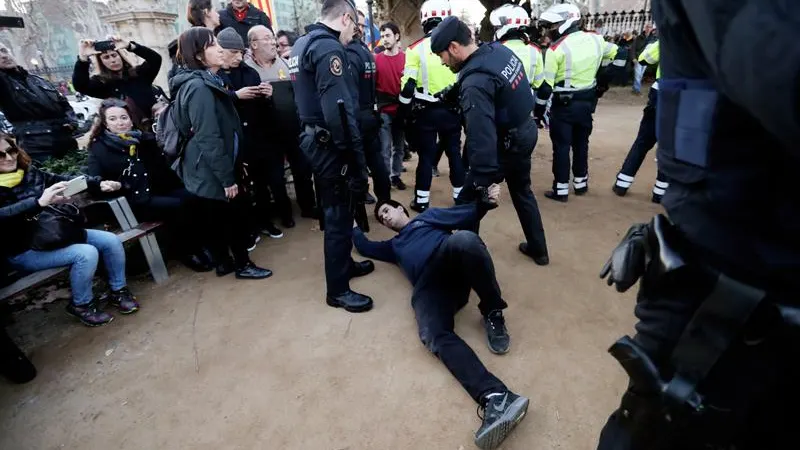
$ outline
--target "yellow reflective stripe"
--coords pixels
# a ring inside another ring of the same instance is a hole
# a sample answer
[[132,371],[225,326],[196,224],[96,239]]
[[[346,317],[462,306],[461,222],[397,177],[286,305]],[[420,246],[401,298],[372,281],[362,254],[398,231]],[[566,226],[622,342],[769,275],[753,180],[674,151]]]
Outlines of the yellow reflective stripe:
[[426,49],[427,40],[419,44],[418,50],[420,61],[420,65],[421,79],[422,85],[423,92],[427,94],[429,91],[429,82],[428,65],[428,61]]
[[543,79],[544,76],[542,72],[537,74],[538,67],[537,66],[537,56],[538,52],[536,48],[532,47],[529,47],[530,67],[530,72],[529,76],[531,83]]

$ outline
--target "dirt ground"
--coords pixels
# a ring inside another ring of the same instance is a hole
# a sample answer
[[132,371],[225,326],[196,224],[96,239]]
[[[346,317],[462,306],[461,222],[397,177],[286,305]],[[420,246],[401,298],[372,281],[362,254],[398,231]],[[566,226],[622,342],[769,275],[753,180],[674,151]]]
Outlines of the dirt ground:
[[[474,403],[445,369],[419,342],[409,302],[411,287],[397,267],[379,262],[373,275],[353,281],[352,288],[375,297],[375,310],[358,316],[325,306],[321,235],[309,220],[302,220],[280,240],[265,239],[253,253],[253,260],[276,271],[269,280],[251,282],[194,273],[173,264],[170,281],[160,287],[145,279],[132,284],[143,305],[141,312],[98,329],[84,328],[63,314],[64,301],[18,313],[10,331],[38,367],[39,377],[25,386],[0,383],[0,449],[139,449],[462,450],[473,448],[473,433],[480,424]],[[590,150],[590,194],[584,197],[571,196],[568,204],[555,203],[542,197],[552,180],[550,139],[542,133],[534,157],[533,179],[549,242],[551,265],[540,268],[516,250],[523,235],[509,199],[486,217],[480,230],[495,260],[498,277],[509,307],[506,316],[512,339],[511,353],[495,357],[488,350],[474,299],[457,317],[457,332],[471,345],[490,370],[515,391],[532,399],[529,414],[501,448],[508,450],[555,449],[581,450],[595,448],[597,436],[627,383],[622,370],[605,350],[619,336],[632,333],[634,292],[619,295],[596,276],[609,253],[632,222],[646,220],[661,209],[648,201],[655,174],[653,158],[649,156],[628,197],[619,199],[610,191],[617,171],[635,135],[645,99],[621,90],[610,92],[597,109]],[[441,163],[442,177],[433,180],[432,205],[449,206],[446,158]],[[408,205],[412,189],[392,194]],[[372,238],[388,238],[392,233],[383,229],[370,233]],[[412,187],[415,159],[403,179]]]

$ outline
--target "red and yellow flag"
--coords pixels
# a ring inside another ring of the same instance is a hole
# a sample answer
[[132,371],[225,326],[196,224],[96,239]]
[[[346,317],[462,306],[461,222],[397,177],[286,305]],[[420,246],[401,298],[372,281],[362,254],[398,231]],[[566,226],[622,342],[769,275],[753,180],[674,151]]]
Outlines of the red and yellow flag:
[[275,10],[273,4],[273,0],[248,0],[251,4],[257,7],[266,13],[267,16],[271,19],[272,23],[272,28],[277,31],[279,28],[277,24],[276,17],[274,13]]

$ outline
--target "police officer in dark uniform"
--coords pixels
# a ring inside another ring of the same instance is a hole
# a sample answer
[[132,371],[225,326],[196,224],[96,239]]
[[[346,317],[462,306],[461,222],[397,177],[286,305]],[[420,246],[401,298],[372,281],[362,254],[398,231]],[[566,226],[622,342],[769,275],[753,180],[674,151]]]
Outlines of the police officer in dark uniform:
[[476,45],[468,26],[455,17],[448,17],[433,31],[430,47],[450,69],[459,74],[457,85],[444,95],[449,99],[457,96],[465,122],[466,148],[470,167],[465,186],[458,198],[459,203],[482,201],[487,187],[503,179],[507,181],[511,198],[527,241],[519,244],[519,250],[533,259],[536,264],[545,265],[550,263],[542,221],[537,202],[531,190],[531,156],[538,137],[537,126],[531,114],[534,107],[534,100],[522,62],[511,50],[499,43]]
[[379,132],[381,125],[375,102],[375,60],[372,54],[361,38],[362,32],[357,29],[356,34],[345,49],[351,68],[351,72],[357,86],[355,102],[359,107],[357,116],[366,160],[374,183],[374,189],[378,201],[388,200],[390,196],[390,186],[388,169],[382,156]]
[[661,60],[657,113],[658,167],[671,182],[662,202],[669,217],[658,216],[648,224],[633,225],[602,272],[619,291],[625,291],[642,278],[635,311],[638,320],[635,338],[622,338],[609,349],[627,371],[631,381],[619,408],[610,418],[600,437],[599,450],[688,450],[705,449],[768,450],[796,448],[800,408],[800,354],[800,314],[800,205],[794,185],[800,156],[800,48],[796,44],[799,37],[800,10],[794,4],[753,0],[654,0],[653,13],[660,34]]
[[[362,143],[356,120],[357,105],[352,100],[356,98],[344,47],[354,36],[356,21],[356,7],[350,0],[325,0],[322,6],[321,21],[307,27],[307,34],[300,38],[293,47],[289,63],[298,111],[303,130],[300,137],[302,150],[309,159],[319,187],[325,223],[324,250],[328,305],[343,308],[350,312],[363,312],[372,308],[373,303],[370,297],[351,291],[349,285],[350,278],[371,273],[375,265],[370,261],[355,263],[351,257],[353,215],[350,206],[353,202],[363,202],[368,186],[367,172]],[[344,103],[345,117],[340,116],[339,101]]]

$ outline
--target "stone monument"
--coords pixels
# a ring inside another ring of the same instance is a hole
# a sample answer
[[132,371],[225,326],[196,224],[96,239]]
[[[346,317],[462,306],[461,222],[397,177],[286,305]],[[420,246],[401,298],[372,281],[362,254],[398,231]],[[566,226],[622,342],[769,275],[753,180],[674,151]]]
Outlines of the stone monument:
[[156,51],[162,55],[162,62],[161,69],[155,83],[168,92],[167,73],[171,67],[167,47],[170,41],[176,38],[174,23],[178,15],[171,11],[167,0],[110,0],[107,5],[112,13],[102,16],[102,19],[112,25],[116,34],[126,40],[132,40]]

